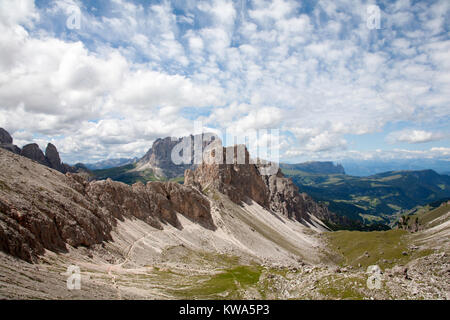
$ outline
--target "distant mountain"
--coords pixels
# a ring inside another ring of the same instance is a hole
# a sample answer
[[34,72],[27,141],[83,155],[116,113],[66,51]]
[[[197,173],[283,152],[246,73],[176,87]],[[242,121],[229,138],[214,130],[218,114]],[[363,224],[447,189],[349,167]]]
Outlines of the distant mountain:
[[441,175],[432,170],[412,171],[392,171],[378,174],[367,177],[359,177],[340,174],[327,175],[306,173],[301,171],[284,170],[285,174],[293,180],[300,190],[310,195],[316,200],[327,204],[329,209],[338,214],[369,223],[389,223],[394,215],[424,204],[450,197],[450,177],[446,175]]
[[431,169],[441,174],[448,173],[450,172],[450,160],[419,159],[406,159],[384,160],[367,160],[345,159],[340,161],[344,167],[347,174],[354,176],[368,176],[383,172],[405,170],[422,170]]
[[[186,169],[192,169],[195,167],[194,162],[194,146],[196,139],[201,139],[203,148],[213,141],[219,139],[217,136],[211,133],[205,133],[201,135],[191,135],[187,137],[177,138],[168,137],[164,138],[160,138],[156,140],[146,154],[136,163],[136,167],[134,171],[145,171],[152,170],[154,175],[160,179],[172,179],[183,176]],[[172,149],[184,141],[188,141],[190,138],[191,160],[189,163],[176,165],[172,159]]]
[[[133,161],[115,166],[109,167],[105,167],[101,169],[94,169],[93,172],[97,179],[105,179],[110,178],[113,180],[131,184],[138,182],[159,181],[164,181],[169,180],[179,182],[184,181],[184,173],[186,169],[194,169],[193,159],[194,153],[194,142],[197,137],[203,140],[203,136],[193,135],[186,137],[191,139],[191,163],[177,165],[173,162],[171,157],[173,148],[177,145],[182,142],[184,138],[177,138],[168,137],[155,140],[152,146],[142,158],[138,159],[128,159]],[[216,135],[204,133],[211,136],[211,141],[217,140]],[[208,142],[203,142],[203,147],[209,144],[209,139],[206,139]]]
[[136,158],[118,158],[108,159],[100,161],[93,163],[88,163],[84,164],[85,167],[91,170],[109,169],[110,168],[128,165],[129,164],[137,162],[139,158],[135,157]]
[[287,170],[296,170],[303,171],[308,173],[321,174],[345,174],[344,167],[340,164],[335,164],[330,161],[323,162],[317,161],[310,161],[312,162],[307,162],[295,164],[280,163],[280,168]]

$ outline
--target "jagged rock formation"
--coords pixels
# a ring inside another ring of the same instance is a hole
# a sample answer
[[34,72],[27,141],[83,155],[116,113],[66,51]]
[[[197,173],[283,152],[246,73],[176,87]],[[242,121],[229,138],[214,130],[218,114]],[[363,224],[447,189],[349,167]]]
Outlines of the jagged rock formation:
[[227,195],[234,202],[238,204],[250,198],[265,208],[301,222],[311,222],[311,215],[323,220],[330,220],[334,215],[324,206],[318,204],[306,194],[300,194],[297,188],[290,179],[284,177],[279,168],[275,174],[269,175],[261,174],[263,166],[268,164],[253,163],[245,146],[238,146],[223,148],[219,143],[211,147],[209,154],[204,154],[205,161],[194,170],[186,169],[185,178],[185,184],[193,186],[201,190],[212,189]]
[[[265,163],[252,164],[246,146],[223,148],[219,140],[211,144],[203,143],[207,147],[204,156],[204,161],[194,170],[185,170],[185,185],[169,182],[150,182],[146,184],[137,183],[132,186],[110,180],[96,181],[89,181],[77,174],[62,174],[44,167],[50,167],[64,172],[68,171],[61,162],[55,146],[48,144],[45,156],[36,144],[26,145],[21,154],[37,162],[34,162],[5,151],[0,152],[0,249],[25,260],[32,261],[46,249],[57,252],[66,250],[66,245],[89,247],[109,240],[118,220],[133,218],[138,219],[157,229],[163,229],[165,224],[169,224],[176,228],[182,228],[177,215],[179,214],[207,229],[212,230],[216,228],[211,213],[210,200],[202,193],[209,189],[214,190],[228,196],[231,201],[238,204],[252,200],[262,207],[307,225],[320,223],[315,217],[325,220],[331,215],[325,208],[319,205],[306,195],[300,194],[290,179],[284,178],[281,171],[269,176],[260,175]],[[172,140],[164,139],[154,143],[154,151],[147,158],[156,165],[169,165],[170,154],[168,146],[173,146]],[[227,163],[215,163],[210,160],[220,156]]]
[[1,128],[0,129],[0,143],[3,144],[11,144],[13,143],[13,139],[10,135],[5,129]]
[[245,147],[241,147],[244,152],[244,162],[241,164],[237,164],[237,159],[239,146],[224,148],[220,144],[219,148],[211,150],[212,157],[210,162],[214,162],[215,152],[222,152],[222,159],[226,159],[227,155],[234,149],[233,164],[224,164],[222,160],[218,160],[218,163],[208,163],[209,160],[206,160],[194,170],[187,169],[185,175],[185,184],[194,186],[203,190],[208,188],[217,190],[221,193],[226,194],[233,202],[238,203],[246,201],[248,197],[264,207],[268,207],[269,203],[269,191],[260,174],[256,165],[249,164],[250,159],[248,151]]
[[[190,169],[195,167],[194,162],[194,145],[197,138],[200,141],[204,149],[212,141],[218,140],[218,137],[210,133],[206,133],[201,135],[191,135],[187,137],[179,138],[166,137],[162,139],[160,138],[156,140],[148,151],[137,163],[136,170],[141,171],[147,169],[152,169],[156,176],[167,178],[174,178],[183,175],[186,169]],[[183,143],[183,141],[190,143],[190,147],[191,159],[189,163],[181,164],[175,164],[171,157],[173,148]]]
[[48,160],[42,151],[36,143],[32,143],[26,145],[22,148],[21,155],[37,162],[45,166],[51,167],[51,166]]
[[275,212],[278,212],[288,217],[300,221],[305,220],[309,222],[310,214],[324,221],[335,219],[335,216],[329,212],[326,206],[316,203],[311,197],[305,193],[300,193],[298,189],[294,184],[291,179],[284,177],[280,170],[275,175],[263,176],[262,177],[268,187],[269,193],[269,208]]
[[27,144],[21,149],[15,145],[12,145],[13,139],[8,132],[4,129],[0,127],[0,148],[4,149],[23,156],[35,161],[41,164],[54,169],[62,173],[73,172],[77,172],[77,168],[72,167],[68,164],[62,163],[58,152],[56,147],[49,142],[45,151],[45,155],[36,143]]
[[45,156],[48,162],[50,167],[63,173],[67,172],[67,168],[61,162],[59,154],[56,148],[53,144],[49,143],[48,144],[45,151]]
[[165,222],[176,227],[180,227],[176,214],[177,212],[207,228],[214,229],[210,213],[209,201],[196,190],[174,183],[162,183],[136,184],[132,186],[110,180],[89,182],[78,175],[69,173],[64,175],[17,155],[0,149],[0,250],[28,261],[32,261],[46,249],[57,252],[66,250],[66,244],[73,246],[91,246],[111,239],[110,233],[117,220],[122,220],[126,217],[134,217],[140,219],[157,228],[161,228]]
[[167,137],[163,139],[158,139],[154,142],[152,146],[144,156],[138,161],[137,166],[137,170],[141,170],[149,168],[153,169],[156,175],[160,176],[164,176],[168,178],[172,178],[180,175],[191,165],[175,165],[171,160],[171,152],[174,146],[178,144],[182,139],[173,141],[170,137]]
[[20,154],[21,151],[20,148],[13,144],[13,139],[10,135],[5,129],[1,128],[0,129],[0,148],[2,148],[17,154]]
[[168,182],[150,182],[145,185],[141,183],[137,183],[131,186],[108,179],[101,181],[97,181],[87,184],[86,191],[89,197],[103,210],[105,210],[115,218],[121,220],[124,216],[127,217],[133,216],[143,221],[156,228],[162,229],[164,223],[168,223],[178,228],[182,228],[176,215],[177,212],[182,214],[189,219],[201,225],[206,228],[213,229],[215,228],[210,215],[210,208],[209,201],[200,193],[193,189],[176,183]]

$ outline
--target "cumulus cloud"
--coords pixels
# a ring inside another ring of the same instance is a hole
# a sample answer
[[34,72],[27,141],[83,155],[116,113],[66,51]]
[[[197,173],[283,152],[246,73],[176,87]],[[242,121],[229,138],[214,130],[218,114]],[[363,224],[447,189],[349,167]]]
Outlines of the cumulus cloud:
[[[135,156],[145,151],[156,137],[189,133],[193,128],[192,120],[202,120],[207,127],[243,134],[247,130],[277,127],[282,133],[284,155],[294,157],[301,153],[313,157],[358,153],[352,149],[352,136],[378,134],[386,125],[404,122],[410,127],[426,128],[419,130],[395,130],[385,139],[392,143],[443,143],[435,148],[448,148],[443,135],[434,132],[433,125],[449,119],[450,88],[449,27],[450,6],[448,1],[413,2],[401,1],[385,3],[381,12],[382,29],[368,29],[366,22],[366,7],[376,1],[351,0],[323,1],[307,5],[293,0],[215,1],[186,1],[140,2],[128,0],[115,0],[106,8],[95,8],[95,4],[76,0],[55,1],[37,6],[32,0],[2,0],[0,7],[0,125],[19,135],[21,143],[37,139],[57,141],[66,159],[124,156]],[[82,26],[78,31],[66,28],[67,7],[80,6]]]
[[404,129],[406,130],[397,131],[390,133],[387,137],[387,141],[391,143],[405,142],[408,143],[422,143],[439,140],[443,138],[443,134],[439,133],[430,132],[428,131],[422,130]]

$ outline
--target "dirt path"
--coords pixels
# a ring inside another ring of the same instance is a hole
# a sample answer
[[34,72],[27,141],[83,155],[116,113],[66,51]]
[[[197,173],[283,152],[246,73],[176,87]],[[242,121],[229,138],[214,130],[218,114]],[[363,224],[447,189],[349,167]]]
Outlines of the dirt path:
[[122,301],[122,297],[119,286],[116,281],[116,276],[111,272],[115,269],[121,269],[124,264],[129,261],[130,261],[130,256],[137,243],[144,239],[151,234],[149,233],[146,234],[135,241],[129,246],[127,251],[125,255],[125,260],[120,263],[112,265],[108,267],[108,274],[111,278],[112,283],[113,287],[117,290],[118,299]]

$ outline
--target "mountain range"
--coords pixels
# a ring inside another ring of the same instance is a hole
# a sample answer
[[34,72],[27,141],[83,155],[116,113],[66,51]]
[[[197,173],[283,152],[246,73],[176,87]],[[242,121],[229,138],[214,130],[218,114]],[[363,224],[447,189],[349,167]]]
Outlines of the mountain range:
[[345,167],[347,175],[358,176],[369,176],[384,172],[408,170],[409,171],[416,171],[432,169],[440,174],[448,174],[450,165],[450,160],[421,158],[423,159],[379,159],[369,160],[347,159],[340,160],[340,163]]
[[[444,199],[450,195],[450,186],[448,176],[437,174],[434,170],[411,171],[406,170],[381,173],[367,177],[362,177],[347,175],[343,165],[329,162],[310,161],[305,163],[293,164],[280,163],[280,168],[286,176],[291,178],[296,186],[303,192],[307,193],[339,216],[347,218],[345,225],[333,225],[332,228],[356,229],[377,228],[385,228],[396,219],[400,214],[417,206],[421,206],[433,201]],[[131,184],[136,182],[159,181],[176,181],[182,183],[184,179],[184,170],[196,168],[193,163],[176,166],[171,162],[171,153],[173,146],[181,142],[182,138],[176,139],[168,137],[163,139],[157,139],[147,153],[140,159],[132,163],[122,166],[92,171],[93,175],[98,179],[110,179]]]
[[[130,170],[151,170],[156,181],[139,182],[127,184],[107,178],[101,181],[79,164],[73,172],[62,173],[41,157],[33,159],[8,148],[0,148],[0,297],[7,299],[276,299],[448,299],[448,286],[450,218],[447,202],[430,212],[416,213],[419,227],[410,226],[404,217],[392,230],[367,232],[347,231],[331,231],[334,226],[349,224],[348,218],[337,214],[298,188],[292,179],[285,177],[281,169],[269,175],[260,174],[270,163],[251,161],[248,151],[242,146],[223,147],[220,141],[214,141],[214,146],[203,154],[209,160],[234,155],[226,162],[205,161],[198,165],[186,164],[182,184],[168,179],[178,171],[172,167],[155,169],[156,165],[164,164],[168,154],[165,139],[161,139],[147,157],[136,162]],[[383,290],[374,291],[366,286],[367,268],[375,263],[383,269]],[[74,265],[80,272],[81,290],[68,290],[67,283]],[[244,162],[237,162],[237,148],[244,150]],[[390,181],[393,175],[381,175],[378,179]],[[431,185],[440,181],[438,175],[426,183]],[[4,144],[12,145],[12,139],[4,139]],[[329,176],[346,176],[340,173]]]
[[309,194],[317,201],[326,204],[331,211],[354,220],[360,220],[366,224],[375,223],[389,224],[401,214],[418,206],[422,206],[434,201],[444,200],[450,197],[450,177],[446,175],[441,175],[432,170],[410,171],[394,171],[382,173],[366,177],[359,177],[342,174],[312,174],[304,171],[284,170],[285,174],[293,180],[300,190]]

